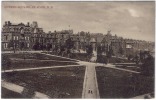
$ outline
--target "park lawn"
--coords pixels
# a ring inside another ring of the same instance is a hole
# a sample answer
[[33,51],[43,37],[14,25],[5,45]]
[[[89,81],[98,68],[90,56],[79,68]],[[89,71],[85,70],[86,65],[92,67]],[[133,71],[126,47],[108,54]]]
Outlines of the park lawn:
[[126,72],[119,70],[109,68],[101,67],[96,67],[97,78],[99,91],[100,94],[100,98],[131,98],[140,95],[148,93],[154,92],[154,79],[153,77],[145,76],[139,74],[135,74],[128,72]]
[[[43,58],[37,57],[39,58],[35,58],[36,56],[37,55],[41,56],[42,55],[43,57],[43,54],[39,55],[41,54],[34,54],[30,55],[28,53],[27,58],[22,59],[23,55],[24,54],[2,54],[2,70],[6,70],[20,68],[29,68],[42,67],[53,66],[57,66],[72,65],[78,65],[77,63],[73,62],[71,62],[67,60],[67,62],[56,62],[59,61],[66,61],[66,59],[62,60],[58,60],[59,59],[63,59],[62,58],[56,57],[52,57],[50,56],[50,58],[53,58],[49,60],[48,58],[48,60],[44,59],[44,56]],[[49,56],[44,55],[45,57],[49,57]],[[57,60],[57,61],[51,61],[53,60]],[[57,58],[58,58],[58,59],[54,59]],[[33,57],[34,55],[34,59]]]
[[74,55],[70,58],[77,59],[83,61],[88,61],[87,54],[88,53],[75,53],[71,54]]
[[2,59],[7,57],[10,58],[17,58],[26,59],[30,59],[43,60],[53,60],[66,61],[74,61],[76,60],[72,60],[58,57],[52,56],[47,55],[39,53],[29,53],[23,52],[25,53],[14,53],[2,54]]
[[[132,63],[132,61],[127,60],[129,59],[124,59],[115,57],[111,57],[110,59],[109,57],[109,63]],[[97,58],[97,62],[101,63],[105,63],[107,59],[108,58],[104,55],[99,55]]]
[[16,69],[29,68],[43,67],[52,66],[58,66],[73,65],[79,65],[77,63],[73,62],[62,62],[50,61],[46,61],[32,60],[34,61],[28,60],[18,60],[20,61],[16,60],[17,61],[11,60],[9,63],[9,64],[2,66],[2,70]]
[[[73,55],[71,58],[80,60],[85,61],[90,61],[88,60],[92,57],[88,58],[86,57],[88,57],[87,53],[75,53],[71,54]],[[112,57],[109,59],[109,63],[132,63],[132,61],[127,60],[129,59],[124,59],[115,57]],[[100,63],[105,63],[106,62],[106,58],[108,58],[104,55],[100,55],[99,57],[98,55],[97,62]]]
[[[82,94],[83,85],[84,77],[85,67],[81,66],[77,67],[70,67],[62,68],[46,69],[42,70],[24,71],[19,72],[3,73],[2,75],[2,79],[12,83],[14,83],[21,86],[25,87],[29,89],[33,89],[34,90],[45,94],[52,98],[81,98]],[[3,90],[2,93],[3,95]]]
[[[88,53],[71,53],[70,57],[69,58],[83,61],[88,61],[87,54]],[[47,53],[49,54],[56,55],[55,53],[51,52]],[[65,55],[64,53],[64,57],[67,57],[66,53]],[[45,51],[44,53],[46,53]],[[61,56],[60,54],[59,56]]]

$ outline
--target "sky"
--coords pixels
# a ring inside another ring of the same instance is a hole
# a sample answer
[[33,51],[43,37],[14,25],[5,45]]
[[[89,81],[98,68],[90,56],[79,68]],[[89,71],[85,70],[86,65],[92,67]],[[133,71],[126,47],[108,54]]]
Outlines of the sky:
[[[112,1],[88,2],[54,2],[23,2],[25,1],[19,2],[4,2],[3,0],[2,5],[2,19],[1,24],[3,25],[5,21],[11,21],[13,24],[24,23],[26,24],[28,22],[32,23],[33,21],[37,21],[39,27],[43,28],[45,32],[57,30],[58,31],[66,29],[73,29],[74,33],[76,33],[80,31],[84,31],[92,33],[100,33],[107,34],[107,30],[111,30],[112,35],[123,36],[121,37],[150,41],[155,41],[155,2],[153,1],[126,1],[118,2]],[[48,8],[43,8],[45,7],[50,7]],[[29,8],[25,7],[29,6]]]

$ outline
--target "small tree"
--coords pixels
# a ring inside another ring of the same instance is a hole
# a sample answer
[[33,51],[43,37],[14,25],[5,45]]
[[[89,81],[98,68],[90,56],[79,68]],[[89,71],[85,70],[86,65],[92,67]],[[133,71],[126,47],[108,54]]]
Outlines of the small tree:
[[119,49],[119,54],[124,55],[124,50],[121,46]]
[[71,49],[75,48],[74,47],[74,43],[72,39],[72,37],[71,39],[70,37],[66,40],[65,45],[67,49],[67,53],[68,57],[72,55],[70,55],[71,53]]
[[102,63],[103,61],[102,53],[103,49],[102,51],[102,46],[98,46],[97,49],[97,62],[98,62]]
[[113,54],[113,49],[111,48],[106,52],[107,62],[108,64],[110,59],[111,58],[114,53]]
[[93,52],[93,47],[90,45],[89,44],[86,48],[86,51],[87,53],[88,58],[89,60]]
[[150,76],[154,76],[154,66],[155,68],[154,60],[155,62],[154,58],[154,56],[153,58],[150,54],[146,54],[148,55],[144,55],[146,56],[141,67],[141,72],[143,75]]
[[70,39],[67,39],[65,44],[68,50],[69,49],[70,49],[74,47],[74,42],[73,44],[72,38],[68,38]]
[[99,46],[97,48],[97,55],[102,55],[102,48],[103,47]]
[[36,42],[33,47],[34,50],[39,50],[40,49],[40,45],[39,42]]
[[49,50],[50,52],[50,50],[52,47],[52,45],[48,43],[46,48],[48,52]]

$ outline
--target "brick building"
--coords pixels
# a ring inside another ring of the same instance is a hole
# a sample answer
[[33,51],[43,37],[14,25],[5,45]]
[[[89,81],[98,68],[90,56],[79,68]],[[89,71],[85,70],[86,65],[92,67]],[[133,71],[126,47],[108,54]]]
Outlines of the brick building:
[[121,56],[124,55],[126,56],[131,55],[135,55],[141,51],[154,51],[154,42],[151,42],[139,40],[129,39],[125,39],[121,37],[116,36],[118,35],[112,36],[112,35],[109,30],[108,33],[105,35],[104,36],[103,41],[102,39],[101,44],[104,48],[104,51],[106,51],[110,49],[111,49],[113,50],[113,54],[117,56]]
[[[33,22],[31,25],[29,22],[26,24],[21,23],[17,24],[13,24],[9,21],[7,22],[5,22],[2,29],[2,50],[31,50],[37,47],[38,49],[42,50],[50,46],[51,50],[54,50],[56,46],[58,47],[62,45],[65,45],[67,39],[70,38],[71,38],[74,44],[74,49],[78,50],[82,49],[81,50],[85,51],[87,45],[92,44],[95,50],[96,50],[97,46],[102,46],[102,49],[104,53],[109,50],[112,49],[114,55],[119,56],[125,55],[127,56],[131,54],[133,54],[133,55],[137,53],[141,50],[143,51],[146,50],[150,51],[154,51],[154,42],[150,42],[139,40],[129,39],[125,39],[116,35],[114,37],[111,33],[111,31],[108,31],[107,34],[103,35],[102,33],[91,33],[82,31],[75,34],[74,35],[73,30],[66,30],[56,31],[52,32],[50,31],[47,33],[44,32],[43,29],[38,26],[37,22]],[[94,39],[94,44],[93,42]]]
[[31,33],[32,29],[29,24],[29,23],[26,25],[25,25],[22,23],[16,25],[12,24],[9,20],[8,22],[5,22],[4,26],[3,24],[2,33],[2,50],[14,50],[12,49],[16,50],[14,49],[20,50],[24,49],[28,49],[32,46],[30,46],[31,42]]

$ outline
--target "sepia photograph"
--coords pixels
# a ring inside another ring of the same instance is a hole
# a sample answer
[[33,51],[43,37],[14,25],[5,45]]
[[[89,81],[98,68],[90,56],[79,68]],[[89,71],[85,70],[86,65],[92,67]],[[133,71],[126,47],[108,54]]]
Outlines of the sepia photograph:
[[1,99],[154,99],[155,97],[155,1],[1,1]]

